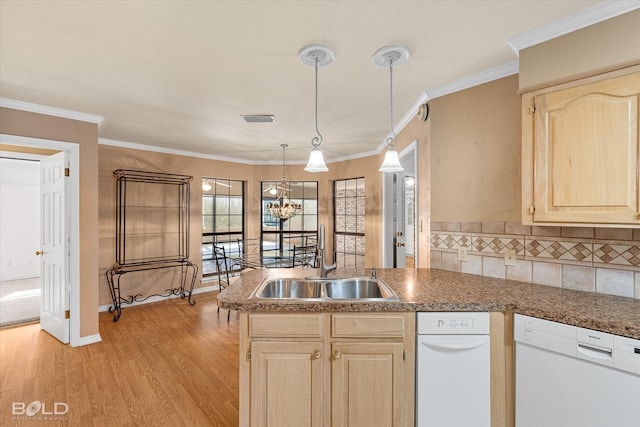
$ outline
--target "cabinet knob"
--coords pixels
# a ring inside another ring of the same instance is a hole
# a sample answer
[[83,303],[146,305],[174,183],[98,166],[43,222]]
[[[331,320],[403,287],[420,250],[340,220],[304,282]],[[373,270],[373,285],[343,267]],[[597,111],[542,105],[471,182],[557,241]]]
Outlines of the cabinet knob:
[[40,250],[39,250],[35,252],[35,255],[43,255],[44,252]]
[[340,359],[341,359],[342,355],[342,353],[341,352],[336,350],[333,355],[335,360]]
[[316,359],[320,359],[321,355],[321,351],[320,350],[316,350],[313,354],[313,358]]

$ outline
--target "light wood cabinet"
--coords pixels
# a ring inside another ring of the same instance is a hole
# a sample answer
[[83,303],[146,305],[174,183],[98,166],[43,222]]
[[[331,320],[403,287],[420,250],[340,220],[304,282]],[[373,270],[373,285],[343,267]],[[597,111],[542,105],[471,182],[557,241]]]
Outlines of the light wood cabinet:
[[332,344],[332,356],[334,360],[331,365],[332,391],[332,427],[370,427],[405,426],[405,403],[403,397],[403,388],[405,384],[403,373],[403,343],[394,343],[341,342]]
[[268,313],[241,313],[240,320],[240,426],[283,426],[406,427],[413,426],[414,398],[414,377],[415,313],[314,313],[292,314]]
[[640,66],[523,94],[522,138],[523,174],[523,224],[606,224],[626,226],[640,226],[639,173],[639,135],[638,131],[640,86]]
[[287,342],[256,341],[251,343],[251,400],[251,426],[283,426],[322,427],[323,421],[322,360],[322,343],[301,341]]

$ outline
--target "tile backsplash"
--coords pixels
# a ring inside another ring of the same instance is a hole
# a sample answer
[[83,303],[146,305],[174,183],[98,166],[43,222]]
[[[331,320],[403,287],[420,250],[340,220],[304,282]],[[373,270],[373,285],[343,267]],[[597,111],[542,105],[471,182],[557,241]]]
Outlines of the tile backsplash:
[[[559,227],[525,226],[518,223],[490,222],[435,222],[431,222],[431,267],[435,268],[573,289],[635,298],[640,299],[640,229],[616,229],[585,227]],[[516,255],[516,266],[505,266],[504,256],[506,250],[513,250]],[[467,247],[467,261],[458,261],[458,247]]]

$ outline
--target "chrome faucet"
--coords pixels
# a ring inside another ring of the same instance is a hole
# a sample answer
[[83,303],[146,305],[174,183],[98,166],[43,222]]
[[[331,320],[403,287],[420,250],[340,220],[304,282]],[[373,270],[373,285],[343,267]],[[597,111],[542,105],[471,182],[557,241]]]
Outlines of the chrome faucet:
[[336,269],[337,265],[335,262],[331,265],[325,265],[325,233],[324,224],[321,224],[320,227],[318,243],[319,260],[320,268],[320,278],[327,278],[328,273]]

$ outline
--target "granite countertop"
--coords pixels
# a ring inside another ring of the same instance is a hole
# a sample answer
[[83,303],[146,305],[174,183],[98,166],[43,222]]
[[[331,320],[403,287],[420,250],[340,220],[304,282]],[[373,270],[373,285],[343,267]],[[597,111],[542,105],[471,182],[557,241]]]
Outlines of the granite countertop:
[[[256,312],[365,312],[369,311],[384,312],[413,311],[507,311],[633,338],[640,339],[640,300],[631,298],[606,295],[552,287],[510,280],[499,279],[434,269],[377,269],[377,277],[385,281],[398,295],[400,302],[347,302],[325,301],[318,302],[271,300],[249,300],[251,293],[267,278],[298,277],[314,276],[318,273],[313,269],[263,269],[245,272],[218,296],[220,307],[226,309]],[[370,269],[337,269],[329,277],[368,277]]]

